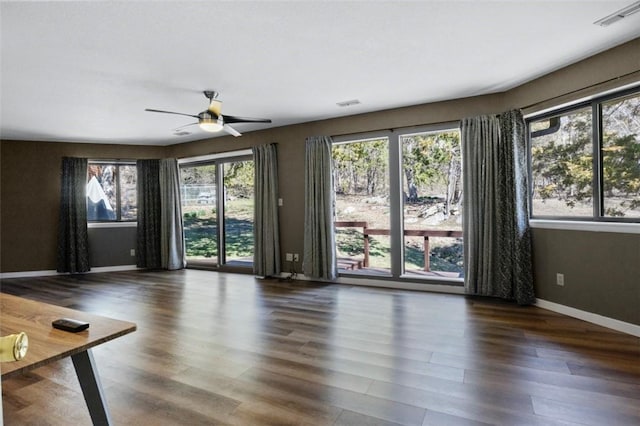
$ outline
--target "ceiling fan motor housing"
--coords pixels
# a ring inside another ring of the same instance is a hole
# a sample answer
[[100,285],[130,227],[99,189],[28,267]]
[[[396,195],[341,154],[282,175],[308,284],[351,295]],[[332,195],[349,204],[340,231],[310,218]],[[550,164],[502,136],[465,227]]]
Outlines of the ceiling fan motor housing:
[[209,111],[204,111],[198,114],[198,123],[201,129],[210,132],[216,132],[222,130],[224,126],[224,121],[222,116],[217,116],[213,113]]
[[214,99],[216,99],[218,96],[218,92],[210,90],[206,90],[202,93],[204,93],[205,97],[211,101]]
[[207,110],[207,111],[200,112],[197,117],[201,120],[218,120],[218,116],[217,116],[213,113]]

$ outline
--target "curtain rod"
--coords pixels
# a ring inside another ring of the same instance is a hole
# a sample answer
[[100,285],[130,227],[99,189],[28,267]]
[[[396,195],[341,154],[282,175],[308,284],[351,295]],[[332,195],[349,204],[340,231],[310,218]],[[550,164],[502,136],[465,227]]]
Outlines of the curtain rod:
[[[251,150],[255,147],[261,145],[252,146],[242,149],[238,150],[238,149],[230,151],[223,151],[193,156],[177,157],[177,161],[184,160],[190,160],[194,158],[207,157],[211,156],[228,157],[232,157],[237,155],[234,154],[241,153],[240,156],[245,155],[251,155],[251,153],[246,152],[248,153],[242,154],[243,152]],[[263,145],[279,145],[279,142],[271,142]]]
[[122,164],[127,163],[133,163],[135,164],[137,160],[129,158],[130,159],[122,158],[87,158],[87,161],[93,163],[101,164],[110,163],[118,163]]
[[640,78],[640,70],[636,70],[616,77],[611,78],[607,80],[600,82],[578,89],[540,101],[521,107],[520,109],[524,110],[548,103],[548,102],[585,91],[591,89],[601,86],[630,77],[637,74]]
[[386,131],[393,133],[395,129],[386,127],[387,128],[380,128],[376,129],[357,132],[343,133],[338,134],[330,135],[332,138],[337,137],[349,136],[354,135],[359,135],[371,133],[375,133],[379,132]]
[[386,127],[375,129],[356,132],[343,133],[331,135],[332,138],[337,138],[355,135],[366,135],[371,133],[375,133],[385,131],[392,133],[399,130],[410,132],[423,128],[430,127],[424,131],[435,131],[457,126],[460,120],[452,120],[452,121],[429,123],[418,124],[400,127]]

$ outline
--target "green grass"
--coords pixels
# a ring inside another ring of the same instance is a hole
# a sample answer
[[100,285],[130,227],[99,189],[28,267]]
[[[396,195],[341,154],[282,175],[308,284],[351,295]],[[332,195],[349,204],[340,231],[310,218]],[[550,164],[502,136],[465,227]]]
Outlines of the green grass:
[[[218,228],[216,217],[216,209],[212,207],[196,206],[185,206],[183,216],[187,258],[215,258],[218,253],[218,245],[216,239]],[[254,249],[253,244],[253,200],[247,199],[236,199],[227,203],[225,220],[226,252],[227,259],[232,259],[252,257]]]

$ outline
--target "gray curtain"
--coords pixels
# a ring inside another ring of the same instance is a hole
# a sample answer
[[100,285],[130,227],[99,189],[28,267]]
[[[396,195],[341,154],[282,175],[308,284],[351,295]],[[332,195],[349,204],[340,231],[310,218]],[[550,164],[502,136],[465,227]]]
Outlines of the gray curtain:
[[90,271],[87,223],[87,200],[86,195],[87,173],[87,166],[88,162],[86,158],[76,158],[64,157],[62,161],[61,176],[61,194],[59,218],[57,272],[78,273]]
[[278,211],[278,195],[277,152],[276,143],[253,147],[254,163],[255,167],[254,184],[255,195],[254,212],[255,221],[254,228],[254,274],[263,277],[280,275],[279,218]]
[[305,168],[305,209],[304,232],[304,250],[303,269],[306,276],[329,280],[334,280],[337,276],[337,268],[335,252],[334,217],[334,197],[331,148],[332,142],[331,137],[310,137],[306,139]]
[[467,294],[499,297],[515,301],[520,304],[530,304],[535,302],[532,274],[530,229],[528,219],[528,211],[525,124],[520,111],[510,111],[497,116],[482,116],[464,119],[461,124],[464,186],[464,225],[463,229],[464,241],[465,287]]
[[162,267],[161,253],[161,206],[160,195],[161,191],[160,186],[160,161],[156,159],[150,160],[137,160],[137,201],[138,205],[137,220],[137,266],[141,268],[154,269],[158,269]]
[[160,227],[160,240],[161,268],[171,270],[181,269],[186,266],[185,251],[181,205],[179,175],[177,160],[174,158],[160,160],[159,169],[160,205],[161,220]]

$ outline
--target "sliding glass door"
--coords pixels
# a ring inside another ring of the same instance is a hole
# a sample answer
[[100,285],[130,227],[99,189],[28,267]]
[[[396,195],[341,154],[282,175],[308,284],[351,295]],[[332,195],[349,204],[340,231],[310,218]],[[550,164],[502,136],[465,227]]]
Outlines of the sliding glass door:
[[225,162],[221,164],[224,186],[224,261],[228,265],[252,267],[254,246],[254,236],[253,232],[254,220],[254,188],[253,184],[254,172],[254,165],[253,160]]
[[336,254],[339,270],[357,274],[390,275],[391,267],[389,173],[389,140],[385,137],[334,144],[332,151],[334,165]]
[[209,164],[190,166],[184,166],[180,167],[182,207],[187,260],[188,264],[199,264],[203,266],[215,266],[219,265],[218,204],[218,166],[214,163]]
[[425,132],[401,135],[400,140],[402,161],[403,201],[403,261],[404,273],[408,275],[461,278],[463,271],[462,220],[462,174],[459,130],[452,131]]
[[372,275],[414,279],[418,278],[463,280],[462,213],[462,175],[459,130],[443,127],[436,129],[411,129],[414,131],[384,131],[357,138],[336,138],[332,151],[334,166],[336,251],[339,274],[344,275]]
[[217,267],[229,266],[240,267],[252,267],[254,243],[253,234],[254,217],[253,212],[253,183],[254,167],[252,157],[223,157],[191,164],[184,162],[180,165],[182,206],[186,249],[188,266]]

